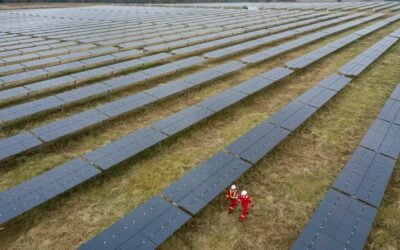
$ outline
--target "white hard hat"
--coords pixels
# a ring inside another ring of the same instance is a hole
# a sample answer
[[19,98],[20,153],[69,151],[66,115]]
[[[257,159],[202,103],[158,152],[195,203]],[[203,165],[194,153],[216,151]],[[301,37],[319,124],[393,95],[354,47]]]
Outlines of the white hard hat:
[[231,189],[236,189],[236,186],[235,185],[231,185]]
[[241,193],[241,195],[247,195],[247,191],[243,190]]

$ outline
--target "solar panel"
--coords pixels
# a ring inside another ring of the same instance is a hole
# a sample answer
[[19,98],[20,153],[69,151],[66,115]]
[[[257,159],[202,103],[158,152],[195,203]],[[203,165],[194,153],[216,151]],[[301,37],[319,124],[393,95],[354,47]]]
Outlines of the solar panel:
[[36,91],[47,90],[53,88],[57,88],[59,87],[73,85],[75,82],[75,78],[72,77],[68,75],[67,76],[63,76],[42,81],[23,86],[32,91]]
[[400,151],[400,142],[397,142],[397,139],[400,138],[400,125],[392,124],[386,121],[380,119],[376,119],[366,134],[363,138],[360,144],[361,145],[372,150],[379,152],[393,158],[397,158]]
[[85,64],[81,62],[77,61],[76,62],[72,62],[58,65],[44,68],[50,74],[54,74],[69,71],[77,70],[81,70],[85,68]]
[[339,92],[337,91],[339,91],[349,83],[350,83],[351,79],[352,78],[350,78],[336,74],[331,74],[333,75],[330,75],[321,81],[318,85],[331,90]]
[[186,79],[177,79],[179,80],[172,81],[150,89],[145,91],[145,93],[146,93],[157,98],[158,99],[160,99],[171,96],[175,94],[180,93],[192,87],[193,87],[193,85],[185,80]]
[[400,101],[399,101],[389,98],[382,109],[381,110],[378,116],[378,118],[379,118],[386,121],[400,125]]
[[[333,187],[347,194],[375,207],[378,207],[383,197],[384,192],[389,181],[396,162],[392,159],[377,153],[365,151],[367,149],[358,148],[343,170],[334,183]],[[356,161],[357,160],[362,161],[362,165]]]
[[390,97],[391,98],[395,100],[400,101],[400,84],[398,84],[395,89],[392,93]]
[[116,117],[123,114],[133,111],[155,101],[157,99],[156,98],[145,93],[139,93],[134,95],[125,97],[112,102],[101,105],[95,108],[110,117]]
[[166,138],[167,136],[153,129],[149,128],[144,128],[137,131],[131,133],[119,139],[105,145],[86,154],[84,157],[93,164],[98,165],[101,169],[105,170],[122,162],[157,144]]
[[233,156],[223,152],[219,152],[208,160],[203,163],[195,169],[162,191],[163,194],[171,200],[189,211],[193,214],[196,214],[203,207],[213,199],[220,193],[230,184],[238,178],[242,173],[248,169],[251,165]]
[[35,137],[35,136],[28,132],[20,132],[19,134],[6,138],[0,140],[0,160],[3,160],[16,155],[20,153],[38,146],[42,144],[42,142]]
[[2,102],[15,98],[20,97],[24,97],[22,96],[28,97],[28,95],[30,91],[27,89],[23,87],[15,87],[17,88],[13,88],[0,91],[0,102]]
[[101,249],[108,248],[129,249],[153,249],[165,240],[177,230],[192,217],[181,210],[160,198],[161,197],[156,196],[129,213],[110,227],[80,247],[80,249]]
[[365,244],[376,213],[376,209],[332,189],[331,188],[300,235],[292,247],[293,250],[298,249],[312,248],[321,249],[362,249]]
[[60,194],[93,177],[101,172],[89,164],[78,158],[77,158],[46,172],[5,191],[0,194],[0,225],[35,207]]
[[0,120],[4,123],[8,123],[17,121],[17,120],[25,118],[33,114],[46,111],[53,109],[61,108],[64,103],[56,97],[50,96],[34,101],[13,106],[0,110]]
[[77,82],[92,80],[103,77],[113,74],[114,69],[110,67],[106,66],[102,67],[101,67],[88,70],[77,73],[71,74],[71,76],[75,78]]
[[170,136],[174,135],[180,132],[205,119],[215,113],[206,109],[196,105],[190,107],[176,113],[161,120],[152,124],[151,127],[161,132]]
[[247,97],[247,95],[237,91],[230,89],[228,89],[201,102],[197,104],[197,105],[208,109],[214,112],[217,112],[222,110],[233,105],[233,104],[237,103]]
[[86,100],[86,99],[94,97],[111,91],[111,87],[105,84],[101,83],[97,83],[95,84],[89,85],[81,88],[75,89],[68,91],[55,95],[58,98],[62,100],[67,104],[76,103],[74,102],[81,101]]
[[109,118],[109,117],[95,110],[88,110],[77,114],[64,119],[59,120],[37,128],[33,129],[32,131],[34,135],[43,141],[47,142],[55,140],[67,135],[77,132],[81,130],[97,124]]
[[232,153],[247,161],[254,163],[258,162],[262,158],[277,145],[290,134],[290,131],[277,126],[265,121],[254,128],[234,142],[227,147],[226,148],[227,151]]
[[141,72],[136,72],[134,73],[118,77],[105,81],[105,84],[109,85],[113,89],[121,88],[124,87],[137,83],[147,80],[149,77],[145,74]]
[[39,70],[34,70],[5,76],[0,77],[0,81],[2,81],[1,85],[4,86],[13,86],[13,85],[29,81],[32,81],[36,79],[45,78],[47,77],[48,72],[42,69],[37,69]]

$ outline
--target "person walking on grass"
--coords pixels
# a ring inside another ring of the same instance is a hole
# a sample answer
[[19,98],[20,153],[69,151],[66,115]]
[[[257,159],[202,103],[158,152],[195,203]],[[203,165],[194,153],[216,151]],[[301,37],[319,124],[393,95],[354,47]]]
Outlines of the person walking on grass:
[[252,201],[250,197],[247,193],[247,191],[243,190],[239,196],[238,199],[239,202],[241,202],[242,208],[242,212],[239,218],[240,221],[243,222],[248,213],[249,206],[253,206],[253,205]]
[[228,212],[229,214],[232,213],[237,204],[238,194],[238,193],[237,189],[235,185],[231,185],[230,189],[227,191],[226,196],[230,201],[230,205],[228,209]]

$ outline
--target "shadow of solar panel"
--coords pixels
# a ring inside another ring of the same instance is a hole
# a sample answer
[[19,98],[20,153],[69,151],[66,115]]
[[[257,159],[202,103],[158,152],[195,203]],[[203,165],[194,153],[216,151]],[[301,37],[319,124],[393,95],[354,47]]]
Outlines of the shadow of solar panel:
[[28,132],[22,132],[18,134],[7,138],[5,138],[0,140],[0,160],[3,160],[16,155],[25,151],[36,147],[42,144],[42,142],[35,137],[35,136]]
[[33,134],[40,139],[46,142],[52,141],[60,138],[64,136],[73,134],[81,130],[97,124],[109,118],[105,115],[96,110],[88,110],[77,114],[64,119],[59,120],[37,128],[32,130]]
[[161,132],[170,136],[174,135],[211,116],[214,112],[198,106],[192,106],[172,115],[152,124],[151,127]]
[[54,96],[50,96],[34,101],[13,106],[0,110],[0,120],[4,123],[14,122],[20,119],[22,119],[34,114],[47,111],[53,109],[61,108],[64,102]]
[[137,208],[115,223],[110,227],[80,247],[80,249],[105,249],[141,249],[154,248],[171,235],[184,223],[186,222],[191,218],[186,213],[167,202],[156,196],[152,198],[147,202]]
[[91,178],[99,173],[100,171],[89,164],[78,158],[46,172],[1,193],[0,198],[0,225],[31,209],[62,193]]
[[205,108],[210,110],[214,112],[217,112],[222,110],[234,104],[239,102],[244,99],[247,95],[237,91],[230,89],[229,89],[222,92],[221,93],[211,97],[197,104],[197,105]]
[[351,198],[332,189],[330,189],[328,193],[322,201],[310,220],[303,230],[292,248],[293,249],[316,248],[314,249],[342,249],[340,248],[362,249],[365,244],[377,210],[361,202]]
[[115,117],[126,113],[131,112],[148,104],[153,102],[157,99],[156,98],[145,93],[139,93],[134,95],[119,99],[115,101],[98,106],[96,109],[102,112],[108,116],[111,117]]
[[149,128],[144,128],[137,131],[131,133],[119,139],[105,145],[88,153],[84,156],[87,160],[105,170],[118,164],[132,157],[157,144],[166,138],[167,136],[153,129]]

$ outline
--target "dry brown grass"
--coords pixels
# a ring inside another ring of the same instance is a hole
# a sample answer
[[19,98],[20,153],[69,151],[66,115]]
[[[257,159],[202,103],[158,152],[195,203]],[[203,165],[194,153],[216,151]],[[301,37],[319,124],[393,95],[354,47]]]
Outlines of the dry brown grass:
[[[367,129],[400,77],[400,44],[398,44],[308,121],[275,150],[238,180],[239,187],[248,189],[256,204],[245,224],[237,223],[237,217],[226,215],[226,201],[219,197],[197,215],[163,245],[161,249],[267,249],[284,249],[289,247],[312,213]],[[280,82],[276,85],[250,98],[171,140],[122,165],[58,198],[28,213],[10,224],[0,232],[0,249],[73,249],[99,232],[211,156],[261,121],[322,79],[357,54],[399,26],[398,22],[351,45],[316,64]],[[18,158],[7,167],[1,170],[0,190],[3,190],[72,158],[173,113],[251,77],[283,63],[338,37],[338,35],[242,71],[229,77],[126,116],[79,136],[30,155]],[[400,200],[399,167],[397,167],[369,240],[369,247],[384,248],[397,247],[400,223],[398,217]],[[88,107],[81,105],[71,113]]]

